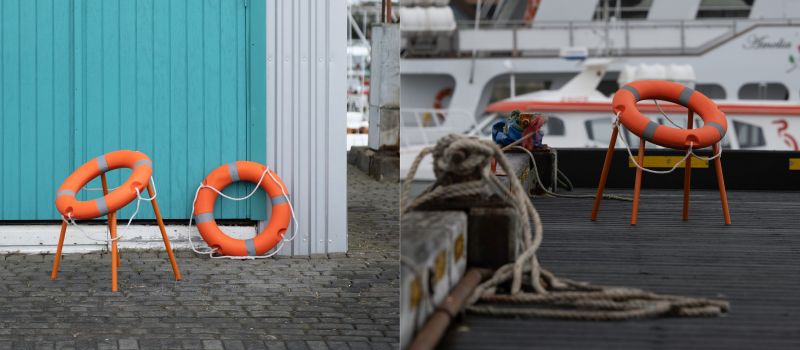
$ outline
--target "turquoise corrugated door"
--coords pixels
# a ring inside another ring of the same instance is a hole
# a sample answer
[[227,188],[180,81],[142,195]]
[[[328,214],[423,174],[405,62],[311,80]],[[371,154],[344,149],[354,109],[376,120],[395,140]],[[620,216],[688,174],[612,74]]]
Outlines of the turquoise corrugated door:
[[[74,168],[96,156],[116,149],[136,149],[148,154],[153,161],[159,204],[166,219],[188,218],[196,187],[206,174],[221,164],[247,159],[264,162],[265,148],[252,146],[263,144],[264,128],[253,128],[264,123],[251,120],[253,104],[263,104],[263,97],[249,98],[251,74],[263,74],[263,65],[250,65],[250,26],[264,19],[252,18],[244,0],[185,0],[153,1],[92,0],[52,1],[3,0],[0,11],[1,29],[0,97],[2,114],[2,210],[0,220],[47,220],[60,218],[54,207],[55,190]],[[263,195],[244,202],[219,201],[215,215],[220,218],[264,218]],[[129,175],[130,170],[117,170],[109,174],[110,187],[119,184]],[[225,190],[228,195],[241,196],[250,191],[251,185],[234,185]],[[153,218],[152,210],[147,205],[140,210],[139,218]],[[129,205],[120,215],[127,218],[132,212],[133,205]],[[81,199],[99,196],[99,192],[84,192]],[[100,188],[97,179],[86,187]]]

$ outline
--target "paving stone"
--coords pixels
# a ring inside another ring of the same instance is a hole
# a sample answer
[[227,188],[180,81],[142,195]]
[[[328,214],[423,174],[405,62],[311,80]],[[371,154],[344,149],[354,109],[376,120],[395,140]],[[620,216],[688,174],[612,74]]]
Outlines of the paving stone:
[[308,257],[281,257],[248,261],[211,260],[180,249],[176,254],[184,279],[175,283],[165,252],[157,250],[126,250],[121,252],[122,262],[119,274],[120,293],[110,293],[110,256],[106,253],[68,254],[63,256],[60,273],[56,282],[49,279],[53,255],[35,255],[11,254],[0,255],[0,338],[0,349],[53,349],[57,350],[110,349],[132,350],[147,349],[223,349],[227,350],[280,349],[348,349],[361,346],[363,342],[374,348],[397,348],[398,337],[399,271],[398,183],[375,181],[354,167],[348,167],[348,252]]
[[203,349],[208,350],[224,350],[223,343],[219,340],[204,340],[203,343]]
[[225,340],[223,341],[224,349],[227,350],[245,350],[245,347],[243,342],[239,340]]
[[119,349],[122,350],[135,350],[139,349],[138,343],[136,339],[128,338],[124,338],[126,339],[120,339],[119,342]]

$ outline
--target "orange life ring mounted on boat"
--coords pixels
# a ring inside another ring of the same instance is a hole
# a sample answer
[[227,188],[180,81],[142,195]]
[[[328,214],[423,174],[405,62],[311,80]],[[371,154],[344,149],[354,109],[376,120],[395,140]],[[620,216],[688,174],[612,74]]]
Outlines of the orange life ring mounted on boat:
[[[90,219],[99,217],[118,210],[134,200],[148,185],[152,172],[152,163],[148,156],[141,152],[128,150],[118,150],[98,157],[84,164],[71,174],[58,189],[56,197],[56,208],[63,216],[75,219]],[[78,201],[75,196],[83,187],[93,179],[110,170],[120,168],[128,168],[133,169],[131,176],[121,185],[107,195],[94,200],[84,201]]]
[[[291,221],[291,210],[288,198],[288,192],[284,197],[285,187],[277,174],[269,170],[269,174],[264,174],[267,169],[264,165],[248,161],[239,161],[223,165],[210,172],[203,182],[203,186],[198,193],[194,208],[194,219],[201,235],[210,248],[215,248],[218,254],[232,256],[255,256],[262,255],[277,245],[283,237]],[[220,191],[233,182],[244,181],[257,183],[261,180],[260,187],[271,197],[272,213],[268,226],[254,238],[245,240],[235,239],[222,232],[216,223],[213,214],[215,202],[218,196],[217,192],[204,186],[212,187]]]
[[[640,80],[628,84],[619,89],[613,97],[612,106],[614,113],[618,115],[620,121],[628,130],[650,142],[666,147],[675,149],[700,148],[711,146],[721,140],[726,133],[728,125],[724,114],[713,101],[701,93],[678,83],[659,80]],[[686,107],[698,114],[703,120],[704,126],[694,129],[678,129],[655,123],[641,113],[636,106],[637,102],[646,99],[655,99],[669,101]]]

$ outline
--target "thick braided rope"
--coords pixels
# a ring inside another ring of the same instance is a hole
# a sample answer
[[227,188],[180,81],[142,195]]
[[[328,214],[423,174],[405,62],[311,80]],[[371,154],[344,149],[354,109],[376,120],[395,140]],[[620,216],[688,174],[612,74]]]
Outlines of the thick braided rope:
[[[467,301],[467,310],[474,313],[501,316],[543,317],[582,320],[621,320],[662,316],[703,317],[717,316],[728,311],[729,305],[728,301],[665,295],[661,295],[633,288],[599,286],[558,277],[540,266],[536,253],[542,241],[543,229],[539,215],[516,176],[509,176],[510,187],[504,186],[490,170],[488,164],[493,157],[506,173],[512,173],[510,164],[500,148],[493,143],[458,135],[449,135],[439,140],[435,146],[426,148],[417,156],[405,180],[402,200],[407,200],[411,182],[422,159],[429,154],[433,154],[436,183],[403,209],[403,214],[429,201],[471,195],[485,195],[498,194],[507,201],[525,223],[517,240],[522,249],[515,262],[500,267],[491,278],[479,285]],[[510,294],[497,294],[497,287],[511,281]],[[528,292],[523,290],[523,284],[534,291]],[[524,304],[533,307],[519,307]]]

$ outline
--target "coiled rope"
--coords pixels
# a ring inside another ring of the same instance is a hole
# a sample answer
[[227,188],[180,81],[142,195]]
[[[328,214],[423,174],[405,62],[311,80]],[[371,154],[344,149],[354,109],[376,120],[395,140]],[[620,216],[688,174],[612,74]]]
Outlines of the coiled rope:
[[[489,169],[489,162],[494,157],[505,173],[512,174],[510,163],[500,148],[494,143],[452,134],[440,139],[435,146],[423,149],[414,161],[405,180],[401,202],[402,214],[430,201],[472,195],[499,195],[515,210],[524,223],[516,237],[517,243],[522,249],[515,262],[503,266],[497,270],[491,278],[478,286],[467,302],[467,310],[472,313],[499,316],[541,317],[583,320],[619,320],[663,316],[718,316],[729,311],[728,301],[656,294],[633,288],[600,286],[558,277],[540,265],[536,254],[543,237],[543,228],[539,215],[516,176],[508,176],[511,185],[507,189]],[[410,203],[406,205],[411,182],[422,159],[429,154],[433,154],[436,183]],[[510,294],[498,294],[498,287],[511,282]]]

